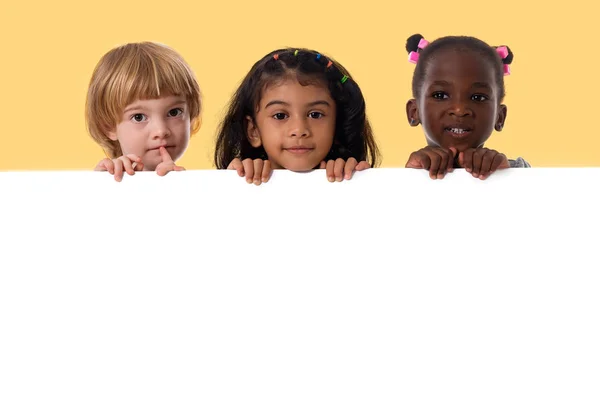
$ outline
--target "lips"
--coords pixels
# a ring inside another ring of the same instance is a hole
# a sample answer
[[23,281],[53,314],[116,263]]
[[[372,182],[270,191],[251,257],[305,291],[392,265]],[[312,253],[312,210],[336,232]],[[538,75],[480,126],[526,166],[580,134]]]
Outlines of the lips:
[[313,150],[314,149],[313,147],[303,146],[293,146],[291,147],[285,148],[285,150],[291,153],[296,154],[304,154],[309,152]]
[[466,136],[474,130],[470,127],[466,126],[453,125],[455,126],[448,126],[444,128],[445,133],[458,138]]

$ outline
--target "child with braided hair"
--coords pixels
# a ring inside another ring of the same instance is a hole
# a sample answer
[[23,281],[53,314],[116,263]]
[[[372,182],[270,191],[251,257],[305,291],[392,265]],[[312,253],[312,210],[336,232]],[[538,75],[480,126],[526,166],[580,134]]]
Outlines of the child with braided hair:
[[217,169],[234,169],[250,183],[260,184],[269,181],[272,169],[286,169],[297,172],[309,171],[318,168],[325,169],[328,180],[332,182],[351,178],[353,173],[378,165],[379,151],[366,115],[365,100],[359,87],[344,67],[331,58],[312,50],[286,48],[273,51],[254,64],[235,93],[219,129],[214,159]]
[[502,103],[505,95],[504,76],[510,74],[509,66],[514,56],[507,46],[493,47],[476,38],[467,36],[446,36],[429,43],[419,33],[408,38],[406,46],[410,61],[416,64],[412,82],[413,99],[409,99],[406,108],[409,123],[412,127],[422,124],[428,145],[410,155],[406,168],[428,169],[431,179],[440,179],[455,168],[464,168],[476,178],[485,179],[498,169],[509,168],[530,168],[529,164],[521,158],[510,160],[503,154],[491,149],[485,148],[484,144],[494,130],[502,131],[507,115],[507,106]]

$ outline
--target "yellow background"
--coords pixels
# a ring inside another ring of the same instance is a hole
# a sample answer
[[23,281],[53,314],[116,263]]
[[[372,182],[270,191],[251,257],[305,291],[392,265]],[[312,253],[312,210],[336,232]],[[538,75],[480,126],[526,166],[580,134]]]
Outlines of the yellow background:
[[104,155],[86,132],[84,117],[85,94],[93,68],[105,51],[127,42],[150,40],[167,44],[182,54],[195,71],[204,96],[203,124],[180,163],[188,169],[213,168],[212,159],[215,131],[230,96],[252,64],[273,49],[287,46],[312,48],[335,58],[347,68],[361,87],[367,100],[367,110],[383,155],[383,167],[404,166],[410,152],[426,145],[421,128],[409,128],[405,116],[405,103],[411,97],[410,82],[414,65],[409,63],[404,49],[406,38],[414,33],[421,33],[429,40],[452,34],[464,34],[478,37],[493,45],[508,44],[515,54],[511,75],[506,78],[508,115],[505,131],[494,133],[487,145],[513,157],[521,156],[538,167],[600,166],[600,86],[597,75],[600,56],[597,47],[600,37],[597,5],[588,0],[562,2],[555,5],[510,0],[493,2],[432,0],[414,2],[329,0],[289,2],[280,0],[168,2],[129,0],[102,0],[92,5],[85,2],[3,2],[0,14],[0,117],[0,170],[63,169],[92,169]]

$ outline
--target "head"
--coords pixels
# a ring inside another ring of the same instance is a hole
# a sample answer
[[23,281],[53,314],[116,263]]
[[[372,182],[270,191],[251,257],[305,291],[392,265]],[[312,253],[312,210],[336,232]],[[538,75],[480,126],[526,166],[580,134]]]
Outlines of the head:
[[123,155],[134,154],[142,158],[146,170],[153,170],[161,161],[159,147],[164,146],[174,161],[181,157],[189,144],[190,136],[198,130],[200,125],[201,97],[199,86],[191,69],[178,53],[166,46],[149,42],[127,44],[113,49],[103,56],[95,68],[89,85],[86,103],[86,122],[91,136],[104,150],[111,159]]
[[417,34],[410,37],[407,41],[406,48],[412,60],[417,60],[412,82],[413,98],[408,101],[406,110],[410,126],[422,124],[428,144],[448,148],[453,147],[460,151],[483,146],[494,130],[500,131],[504,126],[507,114],[507,107],[503,103],[505,94],[504,75],[513,59],[513,55],[508,47],[504,46],[508,54],[502,58],[497,49],[474,37],[462,36],[449,36],[440,38],[428,44],[421,42],[422,36]]
[[346,69],[330,57],[312,50],[287,48],[273,51],[254,64],[235,93],[220,127],[216,145],[215,162],[218,169],[225,169],[234,158],[269,159],[274,169],[282,168],[297,171],[306,171],[316,168],[324,160],[353,157],[360,161],[366,160],[373,166],[377,165],[379,153],[366,113],[365,100],[359,87]]

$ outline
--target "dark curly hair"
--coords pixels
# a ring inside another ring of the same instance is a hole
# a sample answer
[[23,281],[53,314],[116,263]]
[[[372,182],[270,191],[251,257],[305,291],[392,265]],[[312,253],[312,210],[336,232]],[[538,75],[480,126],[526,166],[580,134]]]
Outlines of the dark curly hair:
[[496,49],[501,46],[491,46],[479,39],[469,36],[448,36],[436,39],[429,44],[423,49],[419,49],[418,45],[423,36],[420,34],[414,34],[407,39],[406,46],[407,52],[419,52],[419,58],[413,75],[412,84],[412,92],[414,98],[419,98],[421,87],[425,77],[426,67],[433,56],[441,50],[447,49],[460,50],[470,50],[478,53],[485,59],[489,61],[490,65],[494,68],[496,81],[498,86],[499,102],[502,102],[505,96],[504,73],[504,65],[512,64],[513,58],[513,54],[507,45],[508,55],[502,60]]
[[214,158],[214,163],[218,169],[226,169],[231,161],[236,158],[268,159],[267,155],[263,147],[255,148],[250,144],[246,135],[248,123],[246,117],[255,118],[262,91],[270,83],[294,75],[302,85],[308,85],[316,81],[326,83],[337,109],[334,141],[327,159],[346,159],[353,157],[358,161],[366,161],[373,167],[378,165],[380,154],[367,117],[364,97],[358,85],[344,67],[331,58],[312,50],[285,48],[271,52],[254,64],[231,99],[228,110],[219,127]]

